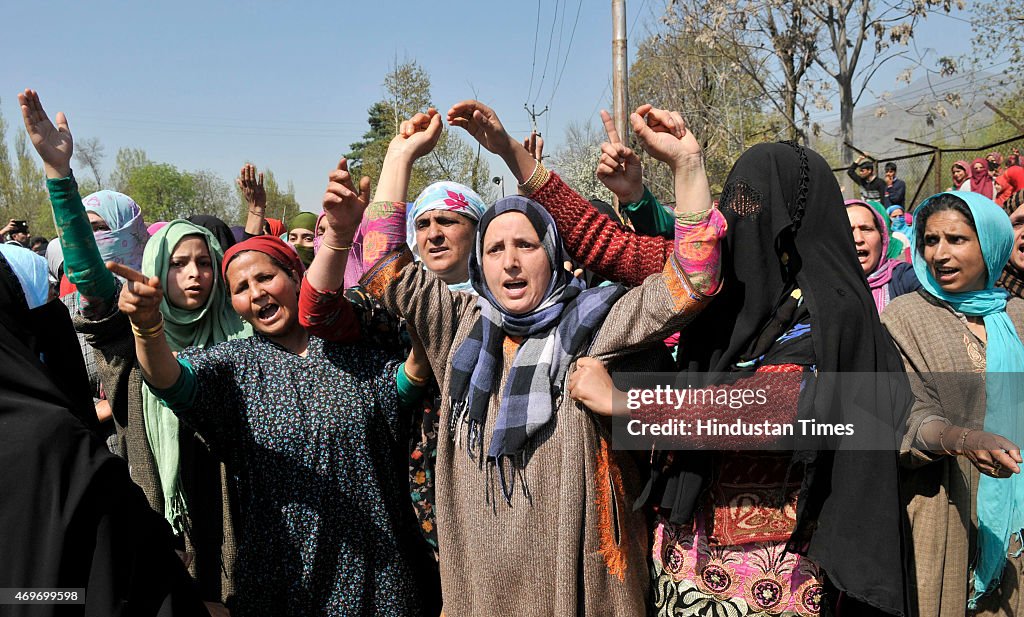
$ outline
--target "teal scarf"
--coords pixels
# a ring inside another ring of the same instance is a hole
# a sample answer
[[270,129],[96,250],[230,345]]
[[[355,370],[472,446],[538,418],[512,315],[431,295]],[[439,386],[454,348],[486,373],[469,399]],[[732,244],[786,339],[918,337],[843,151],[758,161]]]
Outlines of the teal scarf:
[[[953,191],[946,193],[960,198],[967,204],[974,218],[988,275],[985,289],[955,294],[944,292],[934,279],[923,258],[923,247],[918,247],[915,232],[912,251],[914,269],[925,290],[947,303],[955,310],[969,316],[982,316],[987,336],[986,357],[986,408],[983,430],[1003,436],[1019,446],[1024,439],[1024,346],[1005,310],[1009,295],[1006,290],[994,286],[1008,259],[1013,246],[1014,233],[1007,214],[990,199],[972,192]],[[974,608],[979,598],[1000,584],[1011,535],[1020,536],[1024,523],[1024,476],[1018,473],[1005,480],[982,474],[977,495],[978,553],[973,580],[974,591],[969,601],[969,607]]]

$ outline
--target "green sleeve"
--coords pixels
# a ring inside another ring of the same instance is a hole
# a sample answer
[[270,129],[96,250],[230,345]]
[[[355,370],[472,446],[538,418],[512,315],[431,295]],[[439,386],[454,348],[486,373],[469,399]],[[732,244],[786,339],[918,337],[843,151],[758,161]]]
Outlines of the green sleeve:
[[636,202],[623,205],[621,209],[624,216],[631,222],[638,233],[650,236],[660,236],[672,238],[674,233],[674,218],[658,201],[645,185],[643,197]]
[[61,179],[47,179],[46,183],[56,223],[60,236],[64,259],[64,270],[69,280],[73,283],[84,298],[109,304],[116,303],[116,293],[115,278],[106,268],[101,256],[74,177],[69,176]]
[[413,384],[408,378],[404,369],[406,364],[404,362],[397,368],[397,387],[399,403],[399,407],[403,409],[410,409],[421,400],[425,387]]
[[153,394],[163,402],[167,407],[176,412],[191,409],[194,403],[198,389],[196,373],[190,362],[186,359],[177,358],[177,361],[181,368],[179,377],[175,384],[166,389],[160,389],[152,388]]

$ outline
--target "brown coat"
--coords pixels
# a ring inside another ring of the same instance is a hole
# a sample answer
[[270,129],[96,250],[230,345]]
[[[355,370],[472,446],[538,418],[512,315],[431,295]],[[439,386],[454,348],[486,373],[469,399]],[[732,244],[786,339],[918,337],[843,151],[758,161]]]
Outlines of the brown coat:
[[[985,345],[948,306],[922,290],[896,298],[880,316],[898,346],[909,374],[916,401],[909,417],[903,448],[902,492],[911,531],[910,570],[912,614],[924,617],[963,617],[969,596],[972,555],[976,552],[977,529],[975,506],[979,476],[977,469],[964,457],[952,457],[914,448],[914,438],[922,424],[931,416],[940,416],[959,426],[982,429],[985,411]],[[1011,558],[1000,589],[981,600],[978,614],[1010,615],[1024,614],[1024,596],[1019,589],[1024,580],[1021,558]],[[1019,335],[1024,335],[1024,301],[1011,297],[1006,309]],[[952,450],[958,444],[945,444]]]
[[[442,398],[436,467],[436,508],[444,613],[461,617],[501,615],[534,616],[644,616],[648,585],[648,533],[643,515],[632,508],[641,485],[638,472],[628,453],[611,451],[609,435],[590,413],[565,395],[555,411],[555,417],[529,445],[524,473],[531,497],[527,499],[517,478],[511,508],[507,505],[493,477],[467,454],[464,435],[458,446],[448,422],[452,410],[447,396]],[[467,336],[479,316],[476,296],[453,292],[428,270],[411,264],[383,291],[382,304],[391,312],[405,316],[424,341],[431,366],[443,392],[449,392],[451,357]],[[671,277],[658,274],[618,300],[595,337],[589,355],[608,362],[659,344],[667,335],[680,329],[708,302],[703,297],[676,302],[667,285]],[[489,444],[511,365],[502,358],[502,377],[493,392],[484,431],[484,449]],[[630,364],[630,370],[651,370],[650,362]]]

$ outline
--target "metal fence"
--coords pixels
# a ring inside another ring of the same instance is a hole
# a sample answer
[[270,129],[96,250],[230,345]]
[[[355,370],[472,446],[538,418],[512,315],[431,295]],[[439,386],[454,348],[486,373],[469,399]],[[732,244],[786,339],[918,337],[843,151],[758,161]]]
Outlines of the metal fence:
[[[907,184],[907,206],[913,209],[926,198],[936,193],[949,189],[952,185],[951,167],[957,160],[964,160],[969,163],[978,157],[983,158],[990,152],[997,151],[1003,154],[1004,158],[1016,148],[1024,152],[1024,134],[983,146],[951,148],[936,147],[898,139],[898,141],[929,149],[924,151],[897,157],[881,159],[877,161],[879,177],[884,178],[884,165],[889,162],[897,164],[897,176]],[[846,167],[835,167],[831,170],[836,173],[840,185],[845,186],[847,180]]]

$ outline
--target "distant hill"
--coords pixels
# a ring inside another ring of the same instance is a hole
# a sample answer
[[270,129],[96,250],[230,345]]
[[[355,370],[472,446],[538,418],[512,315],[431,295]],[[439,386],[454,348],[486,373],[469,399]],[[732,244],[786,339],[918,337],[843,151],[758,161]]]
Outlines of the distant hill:
[[[923,151],[922,148],[894,141],[894,136],[927,144],[943,142],[951,146],[964,145],[978,145],[971,132],[986,127],[994,121],[996,114],[983,105],[985,99],[985,86],[992,86],[1001,76],[991,73],[979,72],[936,78],[915,80],[905,87],[891,92],[889,96],[870,104],[860,104],[854,116],[854,145],[880,159]],[[835,113],[830,113],[819,137],[812,140],[812,147],[816,146],[827,152],[838,152],[841,145],[838,138],[839,122]],[[932,126],[927,123],[927,111],[937,103],[941,104],[947,115],[936,115]],[[959,108],[944,97],[958,94]]]

